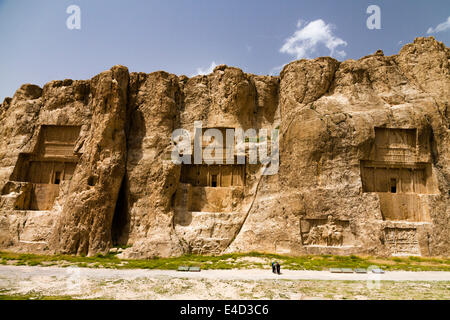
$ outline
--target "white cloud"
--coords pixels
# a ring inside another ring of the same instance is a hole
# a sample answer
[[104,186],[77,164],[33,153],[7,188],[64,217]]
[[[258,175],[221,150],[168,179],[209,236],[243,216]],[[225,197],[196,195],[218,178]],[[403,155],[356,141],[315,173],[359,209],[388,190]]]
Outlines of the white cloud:
[[300,19],[299,19],[297,23],[297,28],[300,28],[303,24],[307,22],[307,21]]
[[269,74],[270,76],[274,76],[279,75],[281,71],[284,67],[287,64],[283,64],[283,65],[273,67],[270,71]]
[[450,16],[449,16],[446,21],[440,24],[435,28],[434,29],[431,27],[427,30],[427,34],[442,32],[450,29]]
[[213,61],[210,66],[206,68],[202,68],[202,67],[196,69],[196,73],[192,74],[192,76],[202,75],[206,75],[212,73],[214,69],[217,65],[215,62],[216,61]]
[[320,19],[307,23],[301,20],[298,21],[297,25],[297,29],[293,35],[287,39],[279,51],[282,53],[286,53],[296,57],[297,59],[306,58],[310,58],[316,51],[321,44],[330,50],[330,56],[345,57],[347,53],[343,50],[337,50],[338,47],[343,46],[347,46],[347,42],[340,38],[335,36],[333,33],[334,26],[331,24],[327,24],[321,19]]

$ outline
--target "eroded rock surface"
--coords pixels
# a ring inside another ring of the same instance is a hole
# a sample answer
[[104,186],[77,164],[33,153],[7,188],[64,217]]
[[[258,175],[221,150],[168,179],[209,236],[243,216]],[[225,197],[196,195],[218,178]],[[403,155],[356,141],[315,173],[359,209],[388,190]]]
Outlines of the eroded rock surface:
[[[393,56],[384,56],[382,50],[360,59],[341,62],[329,57],[295,61],[285,66],[279,77],[248,74],[237,68],[220,65],[209,75],[189,78],[164,72],[130,73],[125,67],[117,66],[86,81],[52,81],[41,88],[26,83],[0,106],[0,246],[11,250],[34,252],[56,252],[93,255],[107,252],[114,245],[127,246],[121,257],[140,258],[181,255],[187,253],[214,254],[251,251],[297,254],[305,253],[448,256],[450,247],[450,124],[449,120],[450,76],[450,49],[432,37],[417,39]],[[184,128],[194,136],[196,120],[202,122],[203,131],[215,128],[224,133],[231,128],[279,130],[280,165],[277,174],[264,175],[267,165],[250,163],[248,150],[245,164],[174,164],[170,156],[175,143],[170,137],[175,129]]]

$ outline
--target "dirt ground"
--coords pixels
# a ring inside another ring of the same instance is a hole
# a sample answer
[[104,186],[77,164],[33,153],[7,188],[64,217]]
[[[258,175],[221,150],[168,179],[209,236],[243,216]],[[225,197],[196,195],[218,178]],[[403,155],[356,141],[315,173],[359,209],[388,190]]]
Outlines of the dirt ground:
[[286,270],[280,277],[267,270],[207,270],[199,272],[181,272],[165,270],[144,270],[140,269],[126,270],[75,268],[37,267],[21,266],[0,266],[0,296],[25,296],[32,299],[37,299],[44,296],[70,297],[74,299],[218,299],[445,299],[450,300],[450,272],[388,272],[382,275],[368,274],[334,274],[327,271],[296,271]]

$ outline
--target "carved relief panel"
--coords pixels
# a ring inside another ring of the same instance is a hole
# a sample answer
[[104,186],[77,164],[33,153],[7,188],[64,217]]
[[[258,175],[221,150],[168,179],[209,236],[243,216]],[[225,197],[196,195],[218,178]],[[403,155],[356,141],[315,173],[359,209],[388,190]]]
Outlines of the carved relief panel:
[[303,245],[332,246],[337,246],[350,245],[354,242],[354,237],[350,230],[350,226],[349,221],[343,220],[339,220],[329,216],[328,218],[316,219],[312,219],[306,218],[302,219],[300,223],[302,240]]
[[419,255],[420,253],[417,235],[417,230],[414,228],[394,228],[388,227],[384,229],[385,241],[385,245],[389,247],[392,251],[393,255]]

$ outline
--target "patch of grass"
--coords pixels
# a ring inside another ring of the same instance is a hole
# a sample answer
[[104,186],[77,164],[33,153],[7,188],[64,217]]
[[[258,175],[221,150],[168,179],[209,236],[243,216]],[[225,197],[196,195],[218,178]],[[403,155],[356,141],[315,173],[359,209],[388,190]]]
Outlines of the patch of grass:
[[[300,270],[327,270],[331,268],[366,268],[375,265],[387,271],[396,270],[421,271],[450,271],[450,259],[415,257],[392,257],[388,258],[370,257],[365,257],[353,255],[347,256],[321,255],[287,256],[255,252],[226,254],[218,256],[196,255],[191,254],[170,258],[156,258],[145,260],[138,260],[134,259],[124,260],[117,258],[115,254],[99,255],[88,257],[64,255],[46,255],[24,254],[8,252],[0,252],[0,264],[6,264],[36,266],[42,266],[57,265],[63,267],[76,266],[80,267],[101,268],[132,269],[157,269],[176,270],[180,266],[197,266],[203,269],[232,269],[269,268],[272,261],[279,261],[283,269]],[[243,260],[243,258],[258,258],[253,263],[251,259]],[[266,260],[267,265],[262,261]]]
[[113,248],[122,249],[126,249],[132,247],[131,245],[114,245]]

